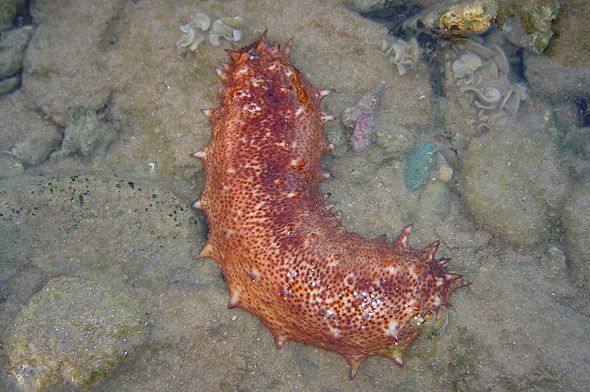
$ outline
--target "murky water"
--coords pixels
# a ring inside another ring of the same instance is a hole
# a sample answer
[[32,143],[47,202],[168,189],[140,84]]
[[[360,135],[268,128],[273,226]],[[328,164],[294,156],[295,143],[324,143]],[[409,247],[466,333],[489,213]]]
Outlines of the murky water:
[[[590,98],[589,5],[575,1],[463,2],[456,8],[430,8],[431,2],[306,1],[112,2],[14,2],[14,12],[0,21],[0,183],[0,330],[2,338],[0,390],[187,391],[369,391],[584,391],[590,383],[588,331],[590,266]],[[203,189],[202,166],[189,155],[205,146],[211,136],[208,122],[198,109],[217,106],[220,83],[213,68],[228,60],[224,49],[248,44],[267,28],[269,41],[283,44],[293,37],[290,59],[318,87],[336,89],[323,103],[323,110],[337,119],[326,124],[325,135],[335,147],[322,163],[331,176],[321,186],[348,229],[371,238],[385,233],[390,241],[408,224],[414,224],[410,242],[419,249],[440,238],[439,255],[453,259],[446,267],[471,283],[453,294],[446,324],[436,335],[418,338],[405,354],[403,369],[381,356],[365,361],[351,383],[343,357],[292,341],[279,351],[266,327],[248,312],[227,309],[228,293],[220,269],[213,260],[192,260],[207,238],[207,221],[189,207]],[[353,150],[350,139],[363,141]]]

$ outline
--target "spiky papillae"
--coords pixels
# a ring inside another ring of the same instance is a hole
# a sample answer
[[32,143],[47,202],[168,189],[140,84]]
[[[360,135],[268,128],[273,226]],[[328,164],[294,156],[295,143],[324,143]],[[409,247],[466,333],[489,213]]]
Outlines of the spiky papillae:
[[412,249],[408,242],[409,226],[391,244],[382,238],[367,240],[345,230],[339,219],[324,203],[324,197],[318,190],[319,182],[328,176],[321,170],[320,159],[331,147],[323,137],[323,124],[332,118],[320,111],[320,101],[329,91],[312,87],[307,77],[287,61],[290,43],[283,48],[268,44],[264,33],[257,41],[241,49],[228,51],[232,62],[217,70],[223,85],[220,107],[204,111],[211,121],[213,133],[211,143],[193,156],[202,160],[206,175],[205,191],[194,206],[204,210],[210,226],[208,241],[199,256],[213,258],[219,263],[226,278],[230,294],[229,306],[243,308],[258,316],[272,332],[279,347],[293,339],[337,352],[346,357],[353,378],[364,358],[373,355],[387,356],[401,366],[403,351],[419,333],[418,324],[427,317],[439,315],[452,291],[459,283],[459,275],[444,272],[443,265],[447,260],[435,258],[438,241],[421,250]]

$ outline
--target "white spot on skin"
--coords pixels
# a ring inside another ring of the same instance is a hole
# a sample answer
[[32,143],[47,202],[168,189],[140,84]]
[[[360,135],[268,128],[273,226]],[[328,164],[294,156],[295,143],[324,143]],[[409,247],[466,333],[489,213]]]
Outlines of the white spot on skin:
[[437,278],[436,281],[436,286],[439,287],[443,285],[444,281],[444,279],[442,278]]
[[388,325],[388,327],[385,332],[385,335],[388,336],[392,336],[396,338],[398,337],[399,330],[398,329],[399,324],[397,321],[393,320],[391,320]]
[[329,309],[327,309],[326,312],[326,317],[332,317],[336,314],[335,313],[333,310]]
[[355,284],[356,282],[356,276],[353,271],[344,278],[344,284],[347,286],[351,286]]
[[260,278],[260,274],[261,275],[259,270],[255,268],[252,268],[250,272],[250,277],[253,282],[257,282]]
[[334,117],[326,113],[323,113],[322,111],[321,118],[322,122],[324,122],[324,123],[335,119]]
[[390,265],[385,268],[385,271],[392,275],[396,274],[396,267],[392,265]]
[[244,106],[245,111],[246,110],[252,112],[252,113],[257,112],[262,110],[262,108],[255,103],[251,103]]
[[238,98],[243,98],[250,97],[250,95],[247,91],[243,90],[239,90],[235,93],[235,97]]
[[243,66],[239,68],[236,73],[236,76],[239,76],[243,74],[248,73],[249,69],[249,67],[245,66]]
[[301,107],[298,107],[295,113],[296,118],[297,117],[304,113],[305,113],[305,108],[303,106],[299,106]]
[[234,216],[232,217],[232,221],[236,222],[240,220],[241,220],[242,212],[241,210],[237,210],[234,212]]
[[288,69],[285,69],[285,76],[290,77],[294,74],[293,73],[290,69],[286,68]]
[[264,81],[263,79],[253,78],[255,77],[251,78],[250,79],[251,85],[254,87],[258,87],[262,85]]
[[238,305],[240,295],[238,290],[236,288],[231,295],[230,302],[229,300],[228,307],[232,308]]
[[339,339],[340,335],[340,331],[336,328],[332,326],[329,326],[329,330],[334,339]]

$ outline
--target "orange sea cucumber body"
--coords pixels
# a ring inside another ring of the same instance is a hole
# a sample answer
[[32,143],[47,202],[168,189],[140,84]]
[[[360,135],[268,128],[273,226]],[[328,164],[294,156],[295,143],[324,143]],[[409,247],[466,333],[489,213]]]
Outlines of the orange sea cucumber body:
[[271,331],[279,347],[290,340],[296,340],[337,352],[346,357],[353,378],[364,358],[373,355],[387,356],[401,366],[403,350],[418,336],[423,322],[440,316],[453,289],[459,285],[460,275],[445,272],[443,266],[447,259],[435,259],[438,241],[421,250],[412,249],[408,242],[409,227],[405,229],[392,244],[382,238],[368,240],[346,231],[339,219],[324,203],[324,197],[318,190],[319,182],[325,177],[320,164],[321,156],[331,149],[323,134],[323,125],[330,117],[320,111],[320,101],[327,92],[313,87],[306,76],[288,62],[289,43],[282,49],[277,45],[268,45],[264,33],[256,42],[243,48],[229,51],[231,62],[217,72],[224,84],[220,107],[205,111],[211,121],[213,133],[211,141],[203,150],[193,155],[203,160],[206,178],[203,194],[194,206],[204,209],[209,225],[208,241],[199,256],[215,258],[223,270],[230,294],[229,306],[243,308],[258,316]]

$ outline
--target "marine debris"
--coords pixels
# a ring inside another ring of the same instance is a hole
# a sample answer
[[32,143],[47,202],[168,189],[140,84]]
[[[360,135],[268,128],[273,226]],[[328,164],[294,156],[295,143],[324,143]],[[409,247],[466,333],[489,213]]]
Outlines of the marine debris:
[[237,27],[241,25],[243,21],[241,17],[237,16],[232,18],[228,17],[217,20],[213,22],[209,35],[209,41],[212,45],[216,46],[220,46],[220,39],[223,38],[227,40],[233,42],[238,42],[241,38],[241,31],[233,26]]
[[215,46],[219,46],[222,38],[235,43],[241,39],[242,33],[238,28],[242,26],[243,20],[240,16],[230,17],[226,17],[218,19],[211,23],[209,16],[202,12],[196,12],[190,22],[179,27],[183,34],[181,38],[176,44],[178,49],[186,50],[196,52],[198,48],[205,40],[208,36],[208,41]]
[[403,27],[409,29],[416,31],[424,31],[447,38],[454,37],[467,37],[477,35],[484,33],[492,26],[496,19],[498,11],[498,5],[495,0],[473,0],[456,3],[447,1],[428,8],[404,22]]
[[374,123],[375,109],[380,100],[382,94],[386,86],[385,82],[381,81],[376,86],[366,93],[351,107],[344,110],[341,117],[342,122],[345,126],[354,129],[351,138],[352,151],[356,153],[363,151],[371,145],[372,141],[372,136],[374,129]]
[[512,84],[508,81],[509,65],[505,53],[498,45],[492,44],[488,47],[467,39],[461,39],[455,47],[454,59],[450,63],[450,72],[452,79],[449,88],[457,88],[477,109],[478,115],[477,132],[492,128],[501,119],[517,115],[521,99],[525,96],[524,88]]
[[413,37],[406,41],[396,37],[390,37],[382,40],[382,51],[384,51],[389,58],[390,62],[397,66],[399,75],[405,75],[410,70],[416,68],[420,53],[417,40]]

